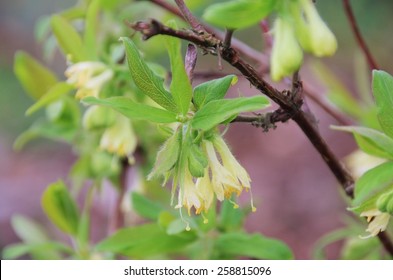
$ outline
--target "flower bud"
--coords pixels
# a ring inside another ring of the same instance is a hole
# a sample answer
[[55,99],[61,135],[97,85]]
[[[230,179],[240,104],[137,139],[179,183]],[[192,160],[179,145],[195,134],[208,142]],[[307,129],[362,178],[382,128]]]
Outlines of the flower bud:
[[110,126],[114,124],[116,117],[116,113],[111,109],[106,107],[100,106],[95,105],[88,108],[83,117],[83,127],[88,130],[92,130],[96,129],[105,128]]
[[288,76],[292,74],[300,68],[302,62],[303,56],[302,50],[297,41],[295,37],[294,30],[292,26],[289,22],[284,19],[280,17],[276,19],[274,26],[274,35],[275,39],[272,51],[271,60],[271,76],[272,80],[277,81],[281,80],[283,77]]
[[101,139],[100,144],[100,148],[109,152],[114,153],[120,156],[130,156],[134,151],[136,147],[137,143],[136,136],[132,128],[130,121],[125,117],[121,115],[118,115],[114,124],[110,127],[106,129]]
[[388,213],[392,215],[393,215],[393,191],[391,191],[381,195],[376,202],[377,208],[379,211]]
[[304,13],[304,19],[297,18],[297,20],[295,21],[297,33],[300,43],[304,50],[313,54],[318,57],[327,56],[331,56],[336,52],[337,48],[337,43],[336,39],[334,35],[319,15],[315,7],[315,6],[311,0],[301,0],[301,5],[303,9]]

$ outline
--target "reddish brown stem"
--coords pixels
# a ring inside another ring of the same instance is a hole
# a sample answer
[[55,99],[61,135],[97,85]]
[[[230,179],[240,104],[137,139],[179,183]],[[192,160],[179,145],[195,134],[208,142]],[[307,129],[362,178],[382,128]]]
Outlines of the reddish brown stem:
[[366,43],[361,34],[356,20],[350,3],[350,0],[343,0],[345,11],[349,21],[357,42],[360,48],[361,48],[365,55],[369,66],[371,70],[375,69],[379,69],[378,65],[372,55]]

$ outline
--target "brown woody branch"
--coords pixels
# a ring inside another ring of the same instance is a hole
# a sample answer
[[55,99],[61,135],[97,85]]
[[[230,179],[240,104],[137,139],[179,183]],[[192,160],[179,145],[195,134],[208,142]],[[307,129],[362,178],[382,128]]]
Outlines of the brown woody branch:
[[344,8],[352,29],[352,31],[354,34],[357,42],[366,57],[368,64],[371,70],[375,69],[379,69],[379,68],[368,47],[360,32],[358,25],[353,12],[352,8],[350,4],[350,0],[343,0]]

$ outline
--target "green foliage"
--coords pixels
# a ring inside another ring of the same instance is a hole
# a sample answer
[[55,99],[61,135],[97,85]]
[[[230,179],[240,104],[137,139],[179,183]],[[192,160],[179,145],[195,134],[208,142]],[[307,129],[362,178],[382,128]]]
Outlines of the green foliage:
[[66,56],[70,55],[70,60],[74,62],[78,62],[80,61],[87,60],[88,57],[84,50],[82,41],[81,37],[72,25],[63,17],[59,15],[54,15],[51,19],[51,24],[52,30],[56,38],[59,45],[63,52]]
[[191,122],[194,129],[209,130],[221,123],[234,116],[241,112],[245,112],[259,110],[264,108],[268,106],[269,102],[267,98],[263,96],[256,96],[252,97],[243,97],[232,99],[217,100],[213,100],[208,103],[198,110]]
[[78,231],[79,217],[79,211],[75,202],[68,191],[66,186],[61,180],[48,186],[44,193],[42,197],[42,206],[44,211],[50,220],[61,230],[72,235],[76,235]]
[[363,151],[367,153],[375,156],[389,159],[393,159],[393,139],[378,131],[370,128],[349,126],[345,127],[332,126],[334,129],[348,132],[352,132],[355,136],[355,138],[359,146]]
[[[172,73],[172,81],[170,86],[170,90],[179,112],[186,116],[189,109],[192,96],[192,88],[189,80],[186,73],[183,61],[181,50],[181,43],[180,39],[168,36],[166,36],[165,39],[166,45],[170,58],[171,67]],[[172,21],[167,24],[173,28],[177,28],[175,21]]]
[[57,78],[54,73],[28,54],[22,51],[18,51],[15,56],[14,65],[14,70],[15,74],[24,88],[24,89],[29,95],[35,99],[39,99],[50,89],[57,83]]
[[105,99],[99,99],[92,97],[85,97],[82,101],[87,104],[98,105],[102,105],[107,106],[117,111],[127,117],[131,119],[147,120],[152,122],[163,123],[169,123],[177,121],[175,114],[169,111],[143,104],[134,102],[133,100],[127,97],[113,97]]
[[393,162],[389,161],[378,166],[368,171],[356,182],[355,193],[355,198],[353,202],[354,205],[361,205],[369,199],[374,197],[380,193],[388,189],[393,187]]
[[133,209],[142,217],[152,220],[157,220],[163,208],[161,205],[154,201],[136,192],[133,192],[131,196],[131,201]]
[[377,114],[381,127],[385,134],[392,138],[393,138],[393,116],[392,112],[393,108],[393,77],[387,73],[383,71],[379,71],[375,70],[373,73],[373,91],[375,98],[376,104],[378,108],[378,112]]
[[163,80],[154,73],[148,66],[140,54],[134,43],[128,38],[124,37],[120,39],[124,42],[124,44],[127,57],[128,66],[132,77],[135,84],[144,94],[148,96],[153,100],[159,105],[168,110],[174,112],[178,112],[177,107],[172,95],[168,91],[164,89]]
[[168,235],[158,224],[146,224],[139,226],[135,226],[131,228],[125,228],[121,229],[114,234],[98,244],[95,249],[99,251],[110,252],[134,258],[142,259],[147,258],[156,257],[162,254],[177,252],[193,242],[196,238],[196,235],[192,232],[186,232],[178,234]]
[[275,6],[277,1],[271,0],[258,1],[252,0],[236,0],[222,3],[214,4],[208,7],[205,11],[203,18],[210,23],[221,27],[225,27],[233,29],[242,28],[248,27],[257,23],[271,13]]
[[198,109],[202,108],[206,104],[214,100],[219,100],[224,98],[230,86],[236,84],[238,78],[234,75],[228,75],[222,78],[212,80],[202,83],[194,88],[193,101]]
[[239,256],[241,255],[254,258],[261,259],[277,259],[281,260],[294,259],[291,250],[283,242],[273,239],[267,238],[260,234],[254,234],[250,235],[245,233],[238,232],[236,233],[230,233],[222,234],[217,240],[215,244],[216,249],[222,253],[227,254],[230,256]]

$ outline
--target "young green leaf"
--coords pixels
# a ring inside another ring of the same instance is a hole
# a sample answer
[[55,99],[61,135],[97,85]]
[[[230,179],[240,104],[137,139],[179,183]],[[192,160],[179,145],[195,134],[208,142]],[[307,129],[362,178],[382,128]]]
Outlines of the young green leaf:
[[229,118],[241,112],[247,112],[252,111],[259,110],[268,106],[269,102],[267,98],[263,96],[256,96],[252,97],[244,97],[232,99],[219,100],[215,100],[208,103],[203,107],[199,110],[196,113],[191,121],[191,123],[194,129],[208,130],[214,127],[223,122]]
[[157,154],[155,163],[153,169],[148,176],[148,181],[158,176],[163,176],[167,172],[171,170],[177,162],[179,158],[180,152],[180,131],[174,133],[171,137],[167,139],[160,149],[160,150]]
[[[181,50],[181,43],[180,39],[170,36],[165,36],[165,41],[167,50],[169,54],[172,73],[172,81],[170,87],[171,92],[174,100],[177,106],[179,111],[184,115],[186,115],[189,109],[192,96],[192,88],[184,66]],[[171,21],[166,24],[174,29],[178,29],[177,28],[175,21]]]
[[201,150],[199,146],[195,144],[191,144],[189,149],[188,158],[188,166],[189,170],[193,177],[203,177],[205,172],[205,168],[207,167],[208,163],[206,156]]
[[15,56],[14,63],[14,71],[16,76],[22,85],[24,89],[29,95],[35,99],[38,99],[42,96],[52,87],[57,83],[57,78],[53,72],[40,63],[30,55],[22,51],[18,51]]
[[172,96],[169,92],[165,90],[163,84],[163,80],[157,76],[155,74],[147,65],[145,61],[144,61],[135,45],[130,38],[122,37],[121,39],[124,43],[127,59],[129,69],[132,77],[136,85],[142,92],[148,96],[154,101],[161,106],[166,109],[173,112],[178,112],[176,104]]
[[201,84],[194,88],[193,99],[195,105],[199,110],[203,106],[211,101],[216,100],[223,99],[230,86],[235,84],[238,81],[237,76],[233,75],[227,75],[227,76],[217,79],[212,80]]
[[49,139],[60,140],[70,142],[74,137],[77,129],[74,124],[70,123],[51,123],[47,121],[41,120],[37,120],[32,126],[25,131],[20,135],[18,137],[15,141],[13,146],[15,150],[20,150],[29,142],[39,137],[44,137]]
[[146,224],[139,226],[135,226],[131,228],[125,228],[121,229],[111,236],[101,242],[96,246],[96,250],[115,253],[134,258],[142,258],[153,257],[159,254],[174,252],[180,250],[194,241],[196,237],[194,233],[190,232],[184,233],[180,235],[169,235],[157,224]]
[[385,190],[393,185],[393,162],[386,162],[368,171],[362,176],[359,179],[356,183],[355,190],[355,197],[353,201],[353,205],[358,205],[373,197],[379,193]]
[[79,212],[75,202],[69,193],[66,186],[62,181],[59,181],[50,185],[49,185],[43,194],[42,199],[42,206],[44,211],[50,220],[61,230],[72,235],[76,235],[78,231],[79,216]]
[[70,55],[71,61],[76,62],[87,60],[88,56],[87,56],[83,47],[82,39],[78,33],[75,29],[66,19],[59,15],[54,15],[51,19],[51,23],[52,29],[57,41],[63,52],[66,56]]
[[97,31],[97,27],[98,15],[102,0],[95,0],[91,1],[88,7],[86,15],[85,27],[85,31],[83,41],[84,49],[87,55],[89,60],[95,60],[97,56],[97,43],[96,39],[97,35],[96,33]]
[[258,234],[254,234],[250,235],[246,233],[237,232],[235,233],[226,233],[219,236],[215,244],[215,248],[222,254],[227,254],[231,256],[243,256],[255,258],[259,259],[280,260],[286,260],[293,259],[293,254],[290,249],[286,244],[281,241],[274,239],[268,238],[262,235]]
[[163,208],[161,205],[141,194],[136,192],[132,192],[131,197],[131,201],[133,209],[142,217],[153,220],[157,220]]
[[26,114],[26,115],[30,115],[37,111],[43,107],[55,101],[61,97],[61,96],[66,94],[71,90],[74,88],[71,85],[64,82],[59,82],[49,89],[48,93],[47,91],[43,96],[41,96],[39,100],[27,109]]
[[176,122],[176,115],[172,112],[158,108],[143,104],[134,102],[133,100],[127,97],[114,97],[103,99],[98,99],[94,97],[87,97],[81,100],[84,103],[97,105],[101,105],[109,107],[117,111],[127,117],[131,119],[146,120],[153,122],[160,123],[169,123]]
[[270,14],[275,7],[276,1],[274,0],[265,0],[261,1],[249,0],[236,0],[232,1],[214,4],[208,7],[204,12],[203,17],[206,21],[210,23],[221,27],[225,27],[235,29],[243,28],[248,27],[257,23],[264,18]]
[[385,134],[393,138],[393,85],[393,77],[387,73],[383,71],[377,70],[373,70],[373,81],[372,85],[373,89],[373,92],[378,109],[378,117],[381,127]]
[[37,223],[31,219],[27,217],[20,215],[13,215],[11,218],[11,224],[14,231],[20,239],[26,243],[40,243],[45,242],[49,240],[49,238],[43,228]]
[[342,126],[344,127],[336,126],[331,126],[333,129],[343,131],[349,132],[353,133],[358,144],[361,149],[365,152],[369,154],[384,158],[393,159],[393,140],[384,134],[379,131],[372,129],[363,127],[351,126]]
[[27,243],[29,244],[22,243],[18,243],[9,245],[5,247],[2,253],[2,259],[15,259],[23,256],[29,253],[34,260],[58,260],[62,259],[61,253],[65,253],[71,256],[74,252],[71,248],[61,243],[48,241],[41,243]]

